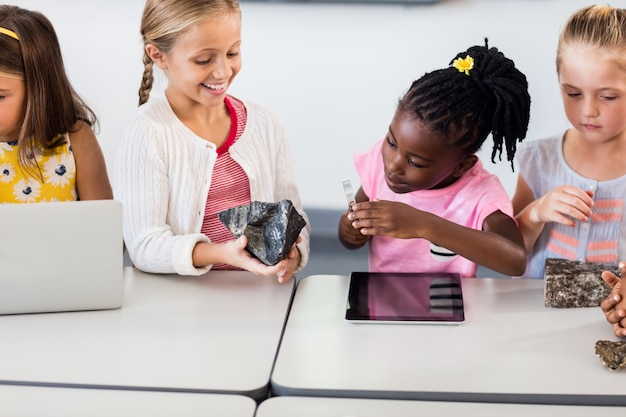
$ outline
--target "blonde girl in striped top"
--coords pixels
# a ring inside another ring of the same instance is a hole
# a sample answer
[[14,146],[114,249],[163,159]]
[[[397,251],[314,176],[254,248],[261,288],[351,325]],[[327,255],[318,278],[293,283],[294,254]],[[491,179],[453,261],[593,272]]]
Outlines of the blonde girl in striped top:
[[[219,222],[217,215],[219,211],[255,201],[272,202],[289,199],[301,215],[305,216],[295,181],[291,151],[284,126],[275,114],[263,106],[228,95],[228,89],[241,68],[241,12],[236,0],[148,0],[145,5],[141,26],[144,48],[144,73],[139,93],[139,110],[127,120],[117,148],[114,172],[114,193],[124,206],[124,240],[134,266],[147,272],[199,275],[211,269],[240,269],[268,276],[277,275],[279,282],[285,282],[306,265],[309,252],[309,227],[303,229],[297,242],[284,259],[272,266],[265,265],[245,250],[246,236],[237,239]],[[163,94],[151,96],[155,66],[164,73],[168,83]]]
[[519,174],[516,192],[512,200],[517,219],[529,254],[525,278],[543,278],[546,257],[612,264],[616,265],[626,257],[626,10],[606,5],[597,5],[580,9],[569,18],[561,33],[557,50],[556,67],[565,113],[571,125],[566,131],[550,138],[523,142],[516,155],[519,166]]

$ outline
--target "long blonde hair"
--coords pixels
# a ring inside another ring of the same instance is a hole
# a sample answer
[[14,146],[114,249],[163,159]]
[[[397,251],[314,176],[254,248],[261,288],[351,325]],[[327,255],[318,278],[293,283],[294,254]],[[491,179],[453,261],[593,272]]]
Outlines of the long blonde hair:
[[163,54],[168,54],[179,35],[184,33],[202,21],[212,18],[220,17],[232,12],[241,13],[239,3],[235,0],[147,0],[144,9],[140,31],[143,40],[144,48],[143,60],[144,66],[144,71],[139,92],[139,106],[148,101],[154,80],[153,71],[153,62],[144,49],[146,45],[151,44],[157,47]]
[[594,5],[578,10],[568,20],[560,35],[557,50],[556,64],[558,73],[562,62],[562,56],[566,50],[576,47],[593,47],[605,57],[612,60],[623,69],[626,70],[626,10],[606,5]]

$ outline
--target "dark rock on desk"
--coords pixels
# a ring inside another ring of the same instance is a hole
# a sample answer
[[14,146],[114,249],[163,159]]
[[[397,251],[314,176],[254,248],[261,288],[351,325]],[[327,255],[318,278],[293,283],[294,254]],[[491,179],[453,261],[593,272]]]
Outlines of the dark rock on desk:
[[608,367],[609,369],[614,370],[622,368],[626,368],[626,341],[613,341],[601,340],[596,342],[595,351],[604,365]]
[[548,258],[546,261],[544,277],[545,281],[545,306],[550,307],[572,308],[581,307],[590,307],[599,306],[602,300],[610,294],[611,288],[601,278],[602,271],[607,270],[619,275],[618,267],[612,264],[596,263],[575,261],[560,259]]
[[297,211],[290,200],[282,200],[276,203],[254,201],[249,204],[222,211],[218,214],[220,221],[238,238],[245,234],[248,240],[246,249],[266,265],[275,265],[286,256],[290,249],[296,241],[301,231],[306,225],[306,221]]

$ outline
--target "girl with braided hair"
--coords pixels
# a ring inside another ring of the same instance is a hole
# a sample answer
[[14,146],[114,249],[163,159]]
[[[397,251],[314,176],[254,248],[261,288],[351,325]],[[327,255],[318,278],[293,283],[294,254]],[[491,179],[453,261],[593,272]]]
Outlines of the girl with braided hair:
[[512,202],[529,255],[525,278],[543,278],[546,258],[555,258],[614,264],[626,259],[626,227],[625,206],[626,186],[626,10],[604,5],[584,7],[572,15],[562,30],[557,49],[556,67],[565,113],[571,125],[565,132],[546,139],[529,141],[520,147],[518,154],[519,173],[517,186]]
[[369,270],[377,272],[412,272],[435,271],[455,272],[464,277],[474,277],[478,264],[506,275],[518,275],[524,272],[526,255],[522,238],[514,219],[510,200],[497,177],[487,172],[476,154],[491,133],[493,140],[492,163],[506,149],[507,160],[512,163],[516,150],[516,142],[525,138],[529,119],[530,99],[526,77],[498,49],[488,46],[486,40],[484,46],[474,46],[456,56],[448,67],[430,72],[415,81],[399,102],[385,138],[379,141],[367,152],[355,156],[355,164],[362,182],[353,205],[339,221],[339,239],[347,249],[356,249],[369,242]]
[[[199,275],[211,270],[245,270],[265,276],[276,276],[280,282],[285,282],[306,265],[309,253],[309,225],[304,228],[286,256],[275,265],[265,265],[246,250],[247,237],[236,238],[219,220],[218,212],[255,201],[274,202],[288,199],[306,220],[295,179],[290,145],[284,124],[274,112],[259,104],[237,98],[227,92],[241,69],[241,10],[237,0],[146,0],[141,26],[144,49],[144,71],[139,92],[139,109],[126,121],[116,153],[114,173],[114,194],[124,205],[124,239],[134,266],[146,272]],[[154,67],[163,71],[167,80],[164,95],[151,96]]]

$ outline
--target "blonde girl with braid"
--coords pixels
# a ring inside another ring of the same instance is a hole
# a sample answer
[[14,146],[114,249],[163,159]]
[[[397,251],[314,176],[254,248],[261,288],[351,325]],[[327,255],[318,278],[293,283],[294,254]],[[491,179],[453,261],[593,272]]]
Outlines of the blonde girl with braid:
[[50,21],[40,13],[8,5],[0,5],[0,204],[103,199],[113,198],[103,155],[93,130],[97,121],[94,114],[73,89],[66,75],[57,36]]
[[[241,11],[236,0],[147,0],[140,25],[144,48],[144,72],[139,92],[139,108],[126,124],[118,144],[114,174],[114,193],[124,206],[124,239],[131,259],[136,267],[147,272],[198,275],[213,269],[245,270],[268,276],[276,275],[280,282],[285,282],[306,265],[309,252],[309,226],[305,227],[285,259],[273,266],[264,265],[247,251],[245,235],[237,239],[220,223],[217,212],[254,201],[274,202],[289,198],[299,213],[305,216],[295,181],[290,147],[285,129],[279,118],[266,107],[228,95],[228,90],[241,68]],[[163,95],[150,95],[156,68],[164,73],[168,82]]]
[[341,218],[339,224],[339,238],[346,248],[355,249],[369,243],[369,270],[376,272],[417,272],[440,271],[457,273],[464,277],[474,277],[479,264],[505,275],[518,275],[524,272],[526,255],[521,235],[514,220],[511,202],[497,177],[487,172],[476,154],[490,134],[493,140],[492,161],[506,149],[507,159],[512,163],[518,141],[525,137],[529,120],[530,102],[526,77],[498,49],[485,46],[475,46],[456,55],[448,67],[427,73],[413,83],[406,94],[401,98],[384,138],[365,153],[355,155],[355,164],[362,184],[356,195],[356,202]]
[[616,265],[626,257],[626,10],[605,5],[582,8],[569,18],[561,32],[557,47],[556,68],[564,109],[571,126],[563,132],[548,138],[526,142],[518,151],[519,175],[513,200],[514,209],[529,254],[527,271],[524,277],[543,279],[546,258],[556,258]]

